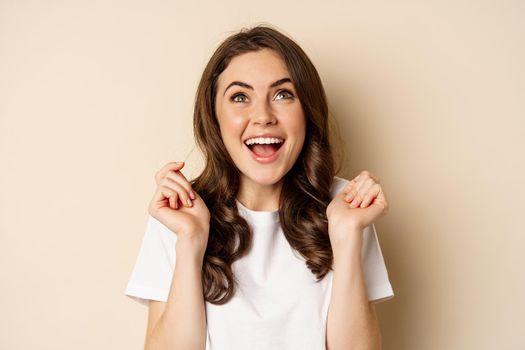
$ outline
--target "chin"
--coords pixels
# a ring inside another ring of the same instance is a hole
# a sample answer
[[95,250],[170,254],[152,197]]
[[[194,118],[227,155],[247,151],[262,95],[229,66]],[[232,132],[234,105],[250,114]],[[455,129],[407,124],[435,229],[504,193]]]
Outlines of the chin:
[[283,177],[279,174],[277,174],[274,172],[270,174],[257,173],[259,174],[253,174],[253,176],[249,176],[249,177],[252,181],[257,183],[261,185],[273,185],[281,181]]

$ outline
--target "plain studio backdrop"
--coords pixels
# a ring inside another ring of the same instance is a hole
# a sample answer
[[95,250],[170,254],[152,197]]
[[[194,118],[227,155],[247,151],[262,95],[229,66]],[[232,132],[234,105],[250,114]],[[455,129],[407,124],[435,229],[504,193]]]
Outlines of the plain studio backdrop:
[[396,297],[377,306],[386,350],[524,349],[525,241],[524,231],[525,125],[525,4],[521,1],[288,1],[235,2],[231,1],[1,1],[0,6],[0,260],[0,349],[142,349],[148,309],[123,295],[144,233],[149,202],[155,189],[154,174],[165,162],[187,159],[184,175],[196,176],[203,162],[197,149],[193,150],[192,110],[198,78],[214,49],[225,37],[245,26],[268,22],[296,40],[313,60],[323,80],[332,112],[339,122],[348,158],[342,177],[352,178],[365,168],[379,176],[392,209],[375,224]]

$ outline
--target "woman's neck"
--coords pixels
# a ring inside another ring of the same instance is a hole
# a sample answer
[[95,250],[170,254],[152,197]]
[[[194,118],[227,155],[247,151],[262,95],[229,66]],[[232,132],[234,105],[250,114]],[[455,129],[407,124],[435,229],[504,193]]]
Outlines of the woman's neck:
[[241,182],[241,187],[237,198],[246,208],[256,211],[276,211],[279,207],[279,199],[282,187],[282,180],[277,183],[269,185],[263,185],[250,181]]

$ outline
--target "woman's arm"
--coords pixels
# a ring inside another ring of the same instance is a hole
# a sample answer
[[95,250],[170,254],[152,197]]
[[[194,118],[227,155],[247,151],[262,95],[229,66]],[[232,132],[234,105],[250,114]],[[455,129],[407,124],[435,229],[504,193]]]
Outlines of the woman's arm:
[[369,303],[363,268],[361,249],[362,251],[364,229],[382,215],[386,214],[389,206],[378,177],[365,170],[349,182],[344,189],[335,196],[327,207],[326,212],[328,219],[328,231],[334,257],[331,301],[328,312],[326,345],[328,350],[374,350],[381,349],[381,335],[373,303]]
[[206,327],[205,306],[202,282],[202,266],[204,254],[200,244],[198,245],[180,236],[176,244],[176,263],[167,303],[153,302],[150,305],[145,346],[146,350],[178,349],[197,350],[204,350],[206,346]]
[[346,232],[352,239],[333,247],[334,259],[332,291],[327,320],[326,350],[371,350],[381,349],[381,338],[379,326],[375,311],[374,304],[368,301],[367,292],[362,265],[361,252],[363,237],[362,232]]

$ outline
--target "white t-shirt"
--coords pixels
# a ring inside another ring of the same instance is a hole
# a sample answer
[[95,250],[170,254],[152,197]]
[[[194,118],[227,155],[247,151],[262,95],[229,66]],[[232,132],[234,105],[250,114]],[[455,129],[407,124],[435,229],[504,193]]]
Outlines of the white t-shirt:
[[[307,267],[303,258],[293,250],[285,238],[279,222],[278,211],[252,211],[237,201],[239,212],[253,229],[253,245],[249,254],[234,262],[231,267],[240,284],[232,299],[222,306],[205,302],[207,326],[206,350],[310,350],[325,349],[326,322],[331,293],[333,271],[329,272],[320,282],[316,283],[316,277]],[[174,270],[177,236],[159,221],[149,215],[145,233],[135,265],[124,294],[146,306],[149,299],[167,302]],[[365,228],[362,252],[363,266],[369,301],[386,300],[394,296],[376,233],[375,228],[373,224]],[[331,191],[332,199],[349,181],[335,176]]]

